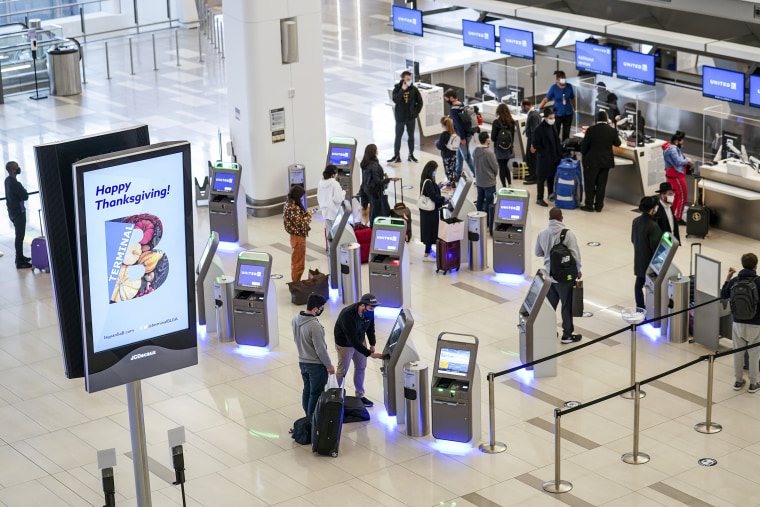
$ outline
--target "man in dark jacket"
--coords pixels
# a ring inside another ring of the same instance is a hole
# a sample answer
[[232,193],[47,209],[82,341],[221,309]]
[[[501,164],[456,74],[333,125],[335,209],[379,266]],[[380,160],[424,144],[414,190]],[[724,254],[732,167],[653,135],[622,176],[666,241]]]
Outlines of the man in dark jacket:
[[581,149],[586,197],[585,204],[580,210],[591,212],[601,212],[603,207],[606,186],[610,168],[614,167],[614,161],[613,146],[621,146],[621,141],[615,128],[608,125],[607,113],[602,110],[597,114],[597,123],[589,128],[587,130],[581,145]]
[[[374,308],[379,304],[374,294],[368,293],[362,296],[359,302],[346,306],[340,313],[334,328],[334,338],[338,357],[337,380],[341,386],[352,360],[354,364],[354,384],[356,392],[356,396],[360,398],[365,406],[372,406],[373,402],[365,397],[364,381],[367,357],[382,358],[382,354],[375,352],[376,336],[375,338]],[[369,349],[366,344],[365,335],[369,341]]]
[[[732,337],[734,349],[751,345],[760,341],[760,305],[755,310],[755,316],[749,320],[733,318]],[[742,270],[738,272],[737,279],[732,279],[736,271],[733,267],[729,268],[727,277],[721,291],[721,299],[731,299],[732,289],[739,279],[750,279],[755,283],[758,293],[760,293],[760,280],[757,276],[758,257],[752,253],[748,253],[741,256]],[[758,369],[760,357],[760,347],[756,347],[747,350],[748,360],[748,376],[750,383],[747,391],[752,394],[760,390],[760,383],[758,383]],[[743,378],[743,372],[744,354],[736,352],[733,356],[734,361],[735,383],[732,388],[737,391],[742,389],[746,382]]]
[[[455,173],[457,182],[461,176],[464,162],[467,163],[474,175],[474,166],[469,147],[473,136],[472,132],[468,130],[465,124],[468,121],[462,116],[465,115],[464,104],[458,99],[457,92],[452,89],[447,89],[444,93],[444,101],[450,106],[449,115],[452,121],[455,130],[460,139],[460,145],[457,151]],[[470,130],[477,126],[470,125]]]
[[641,215],[633,220],[631,240],[634,246],[634,273],[636,277],[635,290],[636,307],[645,308],[645,300],[643,290],[645,282],[646,271],[659,243],[662,233],[653,216],[658,205],[656,197],[646,196],[641,199],[639,207]]
[[5,180],[5,188],[6,204],[9,217],[14,226],[15,232],[15,262],[17,269],[24,269],[32,267],[30,258],[23,255],[23,241],[25,236],[26,216],[25,201],[28,201],[28,194],[25,188],[17,179],[18,174],[20,174],[21,170],[17,162],[11,161],[6,164],[6,169],[9,175]]
[[535,129],[541,122],[540,114],[533,106],[529,99],[523,99],[521,112],[527,115],[524,126],[526,138],[526,149],[523,155],[524,161],[528,167],[528,173],[523,183],[527,185],[530,184],[536,184],[537,180],[536,171],[536,154],[529,149],[532,145],[532,135]]
[[678,222],[673,212],[672,207],[674,200],[674,190],[669,181],[661,183],[658,191],[659,197],[658,204],[654,216],[657,223],[663,233],[668,232],[680,242],[680,234]]
[[414,155],[414,137],[416,120],[423,106],[423,102],[422,97],[418,89],[412,82],[412,74],[408,71],[403,71],[401,75],[401,81],[395,85],[392,94],[392,98],[394,103],[395,129],[394,157],[388,160],[388,163],[401,163],[400,153],[401,140],[405,128],[407,133],[409,154],[407,159],[411,162],[418,162]]
[[552,107],[546,107],[543,112],[544,119],[535,129],[532,137],[531,152],[537,154],[537,204],[544,207],[549,207],[543,198],[544,194],[544,184],[548,187],[549,200],[554,200],[554,180],[557,166],[561,160],[562,154],[561,144],[555,122],[555,113]]

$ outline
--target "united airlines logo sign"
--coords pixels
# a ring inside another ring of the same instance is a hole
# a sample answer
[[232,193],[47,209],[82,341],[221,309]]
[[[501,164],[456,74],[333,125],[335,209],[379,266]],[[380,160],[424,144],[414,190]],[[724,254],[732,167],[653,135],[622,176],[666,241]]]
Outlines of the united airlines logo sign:
[[721,87],[728,88],[732,90],[736,90],[737,88],[737,83],[735,82],[730,82],[719,80],[714,79],[710,79],[709,82],[710,85]]
[[467,30],[467,35],[471,37],[475,37],[480,38],[486,40],[490,40],[490,34],[487,32],[481,32],[471,31]]
[[629,62],[625,61],[627,62],[623,62],[623,67],[638,70],[643,72],[647,72],[648,70],[648,65],[646,64],[638,64],[633,62]]

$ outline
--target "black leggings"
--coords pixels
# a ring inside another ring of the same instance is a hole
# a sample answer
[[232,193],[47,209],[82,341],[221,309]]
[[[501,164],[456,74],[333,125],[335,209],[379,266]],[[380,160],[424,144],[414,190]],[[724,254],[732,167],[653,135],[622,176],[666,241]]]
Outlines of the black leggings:
[[510,187],[512,183],[512,176],[510,171],[509,166],[510,159],[497,159],[498,164],[499,168],[499,177],[503,188],[505,188],[509,185]]

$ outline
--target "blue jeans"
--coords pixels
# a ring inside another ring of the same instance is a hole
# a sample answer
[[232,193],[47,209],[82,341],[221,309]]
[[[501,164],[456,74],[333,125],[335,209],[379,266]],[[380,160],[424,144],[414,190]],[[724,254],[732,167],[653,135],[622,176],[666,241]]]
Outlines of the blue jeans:
[[466,144],[461,144],[457,150],[456,155],[456,164],[455,168],[456,178],[461,177],[463,165],[463,162],[466,161],[472,173],[474,174],[474,167],[471,154],[469,150],[469,143],[471,138],[468,138]]
[[490,224],[492,219],[491,214],[491,206],[490,206],[493,201],[493,196],[496,191],[496,186],[484,187],[476,186],[477,192],[476,209],[479,211],[485,211],[488,215],[488,223]]
[[302,397],[302,405],[306,416],[311,416],[328,380],[328,375],[326,367],[322,364],[310,363],[304,363],[300,362],[299,364],[304,385]]

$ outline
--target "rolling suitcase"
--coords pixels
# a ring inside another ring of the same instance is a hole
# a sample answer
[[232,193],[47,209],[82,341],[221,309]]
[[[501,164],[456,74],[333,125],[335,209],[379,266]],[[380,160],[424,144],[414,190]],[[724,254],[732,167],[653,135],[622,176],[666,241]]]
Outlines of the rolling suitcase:
[[[395,218],[403,218],[406,223],[406,227],[405,242],[410,242],[412,235],[412,220],[411,211],[405,204],[403,200],[403,180],[394,181],[394,195],[395,203],[390,212],[390,217]],[[402,187],[401,200],[398,200],[397,183],[401,184]]]
[[362,224],[356,223],[352,225],[357,241],[360,245],[360,252],[361,262],[364,263],[368,262],[370,251],[372,229]]
[[31,247],[31,262],[34,269],[43,272],[49,272],[49,261],[46,238],[43,233],[41,214],[41,210],[38,211],[39,217],[41,235],[38,237],[32,240]]
[[699,178],[695,178],[695,185],[694,204],[688,208],[687,214],[686,237],[695,236],[704,239],[707,235],[709,231],[710,209],[704,205],[704,187],[702,193],[701,205],[698,204],[699,200]]
[[322,455],[336,457],[338,456],[341,431],[342,427],[344,407],[344,388],[331,388],[322,393],[313,413],[312,430],[312,451]]
[[555,204],[557,208],[566,209],[575,209],[580,205],[583,194],[582,172],[579,161],[575,158],[564,158],[557,167],[555,178]]
[[443,271],[444,276],[448,271],[459,270],[461,261],[460,256],[460,246],[461,242],[459,240],[448,242],[443,241],[439,238],[436,242],[436,273]]

